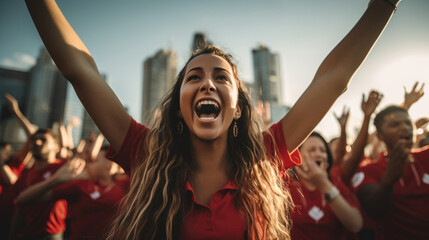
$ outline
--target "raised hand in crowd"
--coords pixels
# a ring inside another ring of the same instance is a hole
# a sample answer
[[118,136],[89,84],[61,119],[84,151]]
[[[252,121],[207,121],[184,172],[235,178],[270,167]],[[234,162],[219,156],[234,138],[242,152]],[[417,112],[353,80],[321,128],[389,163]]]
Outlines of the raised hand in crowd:
[[8,144],[6,144],[2,151],[4,155],[8,152],[9,157],[2,159],[0,163],[1,169],[1,174],[5,184],[12,185],[16,182],[21,172],[25,168],[21,166],[31,165],[32,155],[29,146],[29,140],[32,134],[36,131],[36,127],[32,124],[29,121],[22,113],[19,107],[19,103],[13,96],[9,94],[5,94],[5,98],[8,104],[9,108],[12,113],[17,119],[19,123],[23,128],[26,134],[27,138],[26,142],[15,155],[16,156],[11,156],[11,146]]
[[403,87],[404,89],[404,101],[401,106],[407,110],[409,110],[411,106],[419,100],[424,94],[424,87],[425,83],[423,82],[420,87],[419,89],[418,87],[419,83],[417,80],[414,85],[410,91],[408,93],[405,86]]
[[335,112],[333,113],[335,118],[339,124],[340,126],[340,134],[339,138],[335,138],[330,141],[329,146],[332,152],[333,158],[333,165],[341,165],[342,162],[347,152],[347,131],[346,133],[348,119],[350,114],[350,109],[345,106],[344,105],[343,110],[341,116],[337,116]]
[[352,146],[351,151],[346,160],[342,162],[341,167],[341,174],[342,180],[346,183],[350,182],[351,179],[364,156],[364,150],[368,140],[368,134],[369,126],[372,114],[373,114],[383,97],[383,95],[373,89],[369,94],[367,100],[364,93],[362,96],[361,107],[364,116],[360,130]]
[[31,135],[35,133],[37,129],[22,113],[19,107],[18,101],[11,95],[9,94],[5,94],[5,98],[13,115],[16,117],[20,124],[23,128],[27,136],[29,139]]
[[70,148],[74,148],[74,144],[72,131],[74,127],[79,126],[82,124],[80,119],[76,117],[72,117],[72,119],[67,123],[66,128],[67,134],[69,138],[68,143]]

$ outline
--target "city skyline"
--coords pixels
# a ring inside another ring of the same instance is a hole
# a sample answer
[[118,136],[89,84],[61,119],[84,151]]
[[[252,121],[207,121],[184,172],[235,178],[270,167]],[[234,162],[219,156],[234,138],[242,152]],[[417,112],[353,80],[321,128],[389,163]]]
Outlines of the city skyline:
[[[214,5],[204,1],[186,1],[179,3],[173,1],[151,2],[146,1],[122,4],[111,1],[96,1],[86,2],[79,0],[71,2],[60,1],[59,5],[70,22],[93,55],[101,72],[107,74],[107,81],[124,105],[129,107],[131,115],[138,120],[141,116],[142,86],[142,62],[160,49],[171,48],[178,52],[178,71],[182,67],[190,53],[193,34],[198,31],[203,31],[214,44],[233,54],[237,62],[242,80],[253,82],[253,75],[251,51],[261,43],[280,56],[284,103],[291,106],[298,98],[308,85],[322,60],[352,27],[366,9],[367,1],[344,0],[320,1],[271,1],[262,3],[258,1],[219,1]],[[361,95],[375,89],[382,91],[385,97],[380,107],[393,103],[401,103],[403,96],[403,85],[410,89],[415,81],[427,82],[429,78],[429,31],[426,25],[429,21],[429,1],[423,0],[401,2],[389,25],[367,60],[354,78],[347,91],[337,102],[318,127],[328,138],[339,133],[339,128],[331,112],[341,113],[344,103],[351,107],[351,115],[348,131],[352,134],[355,127],[359,127],[362,116],[360,109]],[[3,1],[0,6],[0,66],[9,67],[28,68],[34,62],[42,43],[25,7],[24,1]],[[410,111],[411,117],[416,118],[428,115],[424,107],[429,103],[427,93]]]

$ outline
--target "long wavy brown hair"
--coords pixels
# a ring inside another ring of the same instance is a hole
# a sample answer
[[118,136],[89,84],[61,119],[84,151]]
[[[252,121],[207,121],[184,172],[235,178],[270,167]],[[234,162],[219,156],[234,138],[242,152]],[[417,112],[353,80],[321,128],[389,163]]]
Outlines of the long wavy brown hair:
[[197,56],[204,54],[212,54],[222,57],[231,65],[238,89],[238,103],[242,110],[241,116],[237,121],[239,131],[238,138],[232,135],[233,122],[229,128],[227,147],[229,160],[227,169],[230,180],[236,184],[238,188],[234,196],[236,207],[241,214],[247,227],[246,235],[252,239],[290,239],[290,230],[291,226],[289,211],[293,204],[289,193],[284,184],[284,180],[280,177],[279,170],[282,166],[277,155],[268,154],[262,133],[265,128],[254,110],[248,93],[244,85],[238,76],[237,69],[230,56],[212,45],[194,52],[179,74],[175,84],[160,104],[158,113],[153,119],[138,161],[132,173],[130,190],[123,202],[121,209],[108,234],[108,239],[178,239],[181,227],[187,213],[191,210],[187,207],[189,201],[185,200],[185,184],[192,178],[196,163],[192,160],[189,130],[184,123],[183,133],[178,132],[177,127],[179,121],[183,121],[178,114],[180,110],[179,104],[181,84],[185,76],[185,70],[188,63]]

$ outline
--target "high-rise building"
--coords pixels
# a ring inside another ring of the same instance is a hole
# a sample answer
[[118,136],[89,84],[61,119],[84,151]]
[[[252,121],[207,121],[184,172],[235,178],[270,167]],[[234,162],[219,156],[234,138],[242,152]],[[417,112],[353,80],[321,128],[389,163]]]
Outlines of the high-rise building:
[[270,117],[271,123],[279,121],[290,109],[290,107],[284,104],[284,97],[282,93],[282,81],[280,67],[279,55],[271,52],[265,45],[259,45],[258,47],[252,50],[254,71],[254,79],[253,88],[251,92],[254,103],[261,102],[265,106],[269,106],[270,110]]
[[271,53],[269,49],[263,45],[259,45],[257,48],[252,50],[253,59],[254,75],[254,87],[258,97],[257,101],[268,102],[272,105],[282,103],[283,99],[282,93],[281,88],[282,90],[281,75],[280,71],[279,54]]
[[142,110],[142,123],[148,124],[149,121],[152,114],[162,98],[166,93],[172,86],[176,77],[177,67],[177,55],[175,51],[170,49],[166,50],[159,50],[153,57],[150,57],[144,61],[143,80],[143,94],[142,101],[143,99]]
[[23,112],[26,108],[25,104],[27,99],[28,84],[29,80],[29,75],[27,71],[23,71],[17,70],[12,69],[0,68],[0,141],[6,141],[13,144],[16,143],[20,143],[26,140],[25,134],[12,114],[4,97],[6,93],[11,94],[18,102],[20,108]]
[[39,57],[35,66],[31,68],[29,73],[31,81],[29,88],[25,114],[28,120],[39,127],[46,127],[50,128],[54,122],[59,122],[64,114],[65,102],[67,87],[67,81],[58,70],[56,66],[53,63],[46,49],[42,48]]
[[203,32],[198,32],[194,34],[194,39],[192,45],[192,51],[195,51],[196,49],[203,48],[209,45],[212,45],[212,42],[206,38],[205,33]]

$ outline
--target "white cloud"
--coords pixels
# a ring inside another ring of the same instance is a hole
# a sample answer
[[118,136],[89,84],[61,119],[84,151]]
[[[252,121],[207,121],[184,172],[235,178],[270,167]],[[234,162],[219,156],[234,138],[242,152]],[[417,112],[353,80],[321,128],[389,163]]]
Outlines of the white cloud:
[[33,57],[29,55],[21,53],[14,53],[12,56],[12,57],[2,59],[0,62],[0,65],[7,67],[18,69],[27,69],[34,65],[36,63],[36,59]]

